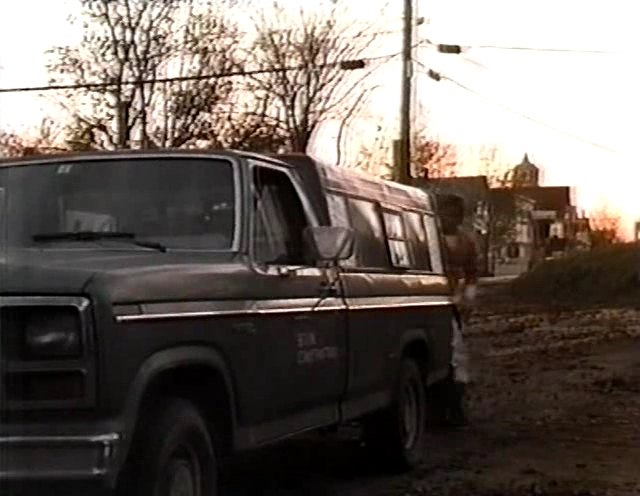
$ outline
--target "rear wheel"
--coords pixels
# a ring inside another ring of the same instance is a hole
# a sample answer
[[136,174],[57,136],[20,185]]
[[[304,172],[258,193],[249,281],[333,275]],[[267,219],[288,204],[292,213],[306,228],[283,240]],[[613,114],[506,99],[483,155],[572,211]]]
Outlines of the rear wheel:
[[[189,402],[172,398],[153,410],[141,424],[141,430],[136,436],[128,464],[122,477],[118,494],[130,496],[217,496],[217,465],[210,434],[198,409]],[[157,411],[157,417],[151,417]]]
[[367,445],[372,448],[374,455],[392,470],[409,470],[415,467],[423,460],[424,454],[426,422],[426,405],[425,388],[423,376],[415,360],[405,357],[401,362],[398,380],[395,390],[393,403],[390,407],[366,420],[364,424],[364,432]]

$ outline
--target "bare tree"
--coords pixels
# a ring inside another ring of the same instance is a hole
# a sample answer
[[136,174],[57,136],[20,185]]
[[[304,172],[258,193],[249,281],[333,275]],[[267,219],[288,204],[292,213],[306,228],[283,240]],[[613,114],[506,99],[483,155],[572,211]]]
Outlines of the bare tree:
[[[412,168],[414,177],[424,177],[428,170],[428,177],[453,177],[457,174],[459,167],[456,157],[455,150],[452,145],[433,139],[426,138],[422,135],[414,135],[412,139],[413,143],[412,150]],[[393,179],[394,175],[393,164],[393,141],[385,138],[381,135],[376,135],[369,144],[361,145],[359,154],[355,162],[355,167],[376,176],[386,179]]]
[[367,99],[374,90],[380,87],[380,85],[375,85],[375,86],[363,89],[343,114],[340,122],[336,139],[336,164],[339,166],[343,165],[343,161],[346,157],[345,151],[349,148],[349,144],[345,142],[346,131],[354,118],[360,114],[362,109],[367,104]]
[[354,164],[354,168],[374,176],[384,179],[391,180],[393,177],[393,168],[392,151],[391,146],[380,137],[375,137],[369,145],[361,145],[357,158]]
[[55,126],[54,122],[49,119],[44,119],[32,135],[28,136],[0,130],[0,157],[22,157],[32,155],[37,155],[67,151],[66,147],[57,146],[56,144],[60,130]]
[[[194,146],[197,142],[212,147],[238,143],[249,146],[245,141],[256,137],[258,145],[262,147],[266,136],[278,136],[268,129],[268,122],[252,109],[251,116],[238,111],[238,82],[227,75],[242,71],[237,57],[238,29],[221,15],[220,1],[190,0],[81,0],[82,10],[80,17],[71,20],[75,23],[83,23],[84,33],[80,45],[53,48],[50,68],[55,80],[80,84],[99,82],[112,85],[65,92],[59,102],[71,115],[68,128],[69,144],[72,149],[171,147]],[[187,81],[156,82],[160,79],[188,77]]]
[[414,176],[434,178],[450,177],[454,177],[458,174],[459,166],[454,147],[450,144],[426,137],[427,136],[421,133],[419,134],[414,134],[412,141],[412,168]]
[[72,114],[74,126],[81,129],[78,134],[96,141],[92,145],[102,148],[124,148],[133,146],[136,136],[140,142],[146,142],[150,100],[155,92],[145,84],[128,85],[123,83],[130,81],[140,81],[155,78],[175,48],[171,44],[174,20],[177,14],[177,1],[158,2],[150,0],[81,0],[82,10],[79,18],[70,18],[71,23],[83,25],[83,38],[78,46],[66,46],[53,48],[50,52],[53,60],[48,67],[53,74],[52,82],[61,81],[82,84],[93,82],[108,83],[115,86],[90,88],[80,93],[76,90],[66,92],[59,103]]
[[273,100],[269,110],[273,120],[286,136],[288,150],[296,152],[305,152],[315,133],[323,122],[338,117],[349,105],[348,100],[354,98],[353,90],[376,68],[374,64],[355,76],[348,69],[364,69],[361,64],[351,62],[361,60],[376,36],[375,31],[371,26],[359,26],[346,18],[341,7],[333,2],[320,2],[294,11],[275,5],[273,9],[263,11],[253,20],[257,38],[246,53],[251,66],[268,72],[251,76],[249,84],[254,93]]
[[[226,126],[224,122],[234,93],[234,80],[223,75],[239,71],[241,67],[237,60],[235,46],[239,35],[236,27],[217,12],[216,3],[201,4],[196,9],[192,0],[186,2],[182,0],[185,9],[184,28],[178,31],[175,38],[176,48],[164,68],[164,73],[173,77],[190,77],[194,80],[160,84],[158,100],[153,107],[155,125],[151,130],[154,146],[179,147],[191,144],[199,140],[205,140],[215,147],[219,144]],[[208,75],[217,75],[222,77],[204,78]]]
[[28,143],[21,137],[13,133],[0,130],[0,158],[11,158],[24,156],[30,154],[30,151],[35,147]]
[[620,214],[614,211],[605,203],[596,208],[590,215],[590,221],[592,241],[593,246],[615,243],[621,241],[622,237],[621,228],[621,218]]
[[509,183],[507,176],[510,166],[500,157],[499,148],[495,145],[483,145],[480,149],[478,153],[480,168],[480,172],[487,177],[490,187],[507,187]]

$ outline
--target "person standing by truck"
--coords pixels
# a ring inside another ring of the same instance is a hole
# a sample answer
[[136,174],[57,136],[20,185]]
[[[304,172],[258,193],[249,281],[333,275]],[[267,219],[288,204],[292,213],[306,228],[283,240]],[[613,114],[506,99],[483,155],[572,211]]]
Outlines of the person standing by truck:
[[445,255],[446,274],[453,293],[454,300],[460,312],[461,322],[454,322],[452,349],[452,372],[451,379],[452,383],[447,395],[445,411],[445,420],[449,425],[461,426],[467,423],[464,405],[465,387],[469,382],[468,359],[467,352],[463,337],[463,327],[468,321],[471,310],[476,297],[478,274],[477,253],[476,244],[469,234],[462,229],[465,207],[464,200],[456,195],[440,195],[438,201],[445,247]]

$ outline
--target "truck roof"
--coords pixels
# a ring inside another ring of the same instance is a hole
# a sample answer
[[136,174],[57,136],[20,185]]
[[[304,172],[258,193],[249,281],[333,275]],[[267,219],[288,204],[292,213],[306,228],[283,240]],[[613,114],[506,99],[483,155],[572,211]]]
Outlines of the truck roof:
[[164,148],[153,150],[121,150],[60,153],[13,158],[0,158],[0,167],[75,162],[88,160],[95,161],[119,158],[156,158],[164,156],[203,156],[253,159],[266,160],[278,165],[298,170],[304,181],[316,183],[309,185],[315,189],[319,184],[323,189],[377,201],[383,204],[398,205],[419,210],[435,211],[433,196],[421,189],[374,177],[356,170],[326,164],[308,155],[297,153],[278,154],[274,153],[258,153],[225,149],[202,150],[198,149],[178,149]]
[[209,150],[187,149],[178,149],[165,148],[154,150],[129,150],[95,151],[71,152],[37,155],[14,158],[0,158],[0,167],[23,165],[45,164],[49,163],[72,162],[88,160],[107,160],[117,158],[146,158],[155,158],[168,155],[178,156],[204,156],[209,155],[214,156],[220,156],[239,157],[241,153],[231,150]]
[[330,165],[304,154],[293,154],[271,154],[270,156],[282,162],[286,162],[300,169],[311,168],[316,170],[324,189],[369,200],[376,200],[383,204],[400,206],[422,210],[435,211],[435,203],[432,194],[422,189],[375,177],[358,170]]

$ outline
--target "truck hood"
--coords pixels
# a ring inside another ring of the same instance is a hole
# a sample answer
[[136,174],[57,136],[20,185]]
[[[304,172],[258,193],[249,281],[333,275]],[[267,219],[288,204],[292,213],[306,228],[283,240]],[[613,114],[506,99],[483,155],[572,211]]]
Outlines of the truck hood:
[[229,254],[173,252],[162,253],[145,250],[46,250],[26,249],[9,251],[0,258],[0,294],[16,295],[100,294],[112,303],[145,301],[162,299],[171,300],[199,297],[197,293],[206,289],[209,298],[219,285],[220,293],[229,294],[228,281],[238,281],[238,275],[249,277],[252,272],[240,257]]

